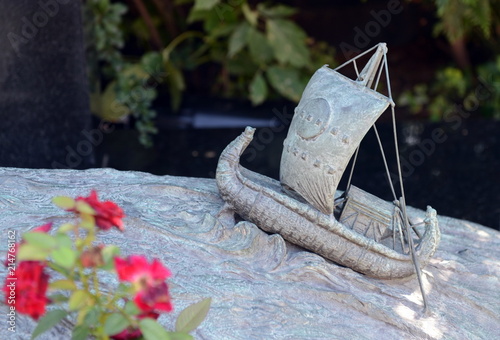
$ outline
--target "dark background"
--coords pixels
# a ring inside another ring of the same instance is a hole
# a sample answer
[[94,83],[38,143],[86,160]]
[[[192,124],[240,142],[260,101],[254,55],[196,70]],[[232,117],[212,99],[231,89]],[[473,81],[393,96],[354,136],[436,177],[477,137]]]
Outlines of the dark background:
[[[60,14],[50,19],[33,40],[21,46],[21,56],[14,52],[6,33],[21,32],[24,16],[31,17],[39,8],[35,1],[0,1],[0,166],[38,168],[68,168],[111,167],[121,170],[138,170],[160,175],[214,177],[218,157],[225,146],[250,125],[271,133],[265,143],[254,143],[249,147],[255,152],[242,156],[242,164],[250,169],[277,179],[283,141],[290,121],[278,124],[277,117],[292,113],[296,104],[283,100],[274,100],[257,107],[242,99],[224,99],[209,95],[203,86],[186,92],[180,112],[171,112],[167,96],[161,94],[153,105],[158,114],[156,121],[159,132],[154,138],[154,146],[148,149],[139,144],[133,119],[122,123],[108,124],[90,115],[79,2],[59,6]],[[430,204],[441,214],[469,220],[500,230],[499,122],[472,112],[470,116],[431,123],[426,114],[412,115],[406,108],[398,108],[398,134],[402,160],[418,160],[404,180],[408,204],[423,209]],[[366,49],[381,41],[386,42],[389,48],[388,58],[394,97],[418,83],[431,82],[436,69],[453,64],[453,58],[446,40],[432,34],[436,16],[418,2],[404,3],[405,10],[391,17],[391,23],[367,43]],[[294,18],[312,38],[326,41],[336,48],[336,59],[339,64],[347,58],[342,52],[342,43],[354,45],[358,34],[373,17],[371,12],[387,8],[387,1],[304,1],[282,1],[301,8]],[[374,134],[370,131],[362,144],[352,183],[384,199],[392,199]],[[396,173],[390,118],[385,113],[377,125],[387,151],[391,172]],[[472,64],[480,63],[492,58],[492,54],[480,41],[472,40],[468,44]],[[421,149],[437,129],[445,134],[447,140],[434,144],[432,151]],[[206,87],[211,85],[207,78]]]

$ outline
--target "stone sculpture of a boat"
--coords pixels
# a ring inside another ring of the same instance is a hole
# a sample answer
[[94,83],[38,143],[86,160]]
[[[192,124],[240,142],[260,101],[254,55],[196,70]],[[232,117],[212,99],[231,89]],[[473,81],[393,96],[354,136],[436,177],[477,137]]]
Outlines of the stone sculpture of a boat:
[[[362,71],[358,72],[356,57],[333,71],[325,65],[315,73],[308,84],[297,107],[284,145],[280,170],[280,182],[243,168],[239,163],[240,156],[252,140],[255,129],[249,127],[222,152],[217,168],[216,179],[222,197],[241,217],[254,223],[267,232],[280,234],[285,239],[337,263],[372,277],[386,279],[407,277],[417,273],[420,281],[420,269],[427,264],[437,248],[440,238],[436,211],[429,206],[419,225],[412,225],[407,216],[401,177],[401,198],[397,198],[394,187],[389,180],[394,197],[394,202],[384,201],[351,185],[350,180],[347,189],[341,197],[335,197],[338,184],[351,159],[355,158],[362,139],[378,118],[390,106],[394,117],[394,103],[389,92],[388,97],[376,91],[380,76],[384,70],[388,82],[386,45],[381,43],[366,52],[375,52]],[[357,79],[353,80],[336,71],[351,62],[357,72]],[[385,155],[381,144],[382,156],[385,162]]]

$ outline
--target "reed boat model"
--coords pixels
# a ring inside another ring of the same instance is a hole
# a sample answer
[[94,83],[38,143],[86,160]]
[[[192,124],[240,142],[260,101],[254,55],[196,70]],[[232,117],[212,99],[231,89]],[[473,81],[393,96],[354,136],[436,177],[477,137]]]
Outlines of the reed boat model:
[[[280,168],[280,182],[245,169],[239,164],[240,156],[252,140],[255,129],[249,127],[222,152],[217,168],[216,179],[222,197],[241,217],[252,222],[265,231],[279,234],[285,239],[337,263],[369,276],[383,279],[402,278],[417,274],[421,285],[420,269],[427,264],[437,248],[441,237],[435,210],[429,206],[420,223],[413,225],[407,215],[401,170],[398,166],[401,197],[397,196],[388,168],[384,150],[374,123],[389,106],[395,120],[394,103],[391,96],[385,44],[381,43],[361,55],[352,59],[334,70],[324,65],[314,74],[308,84],[296,109],[283,149]],[[394,200],[387,202],[351,185],[352,169],[346,190],[340,197],[335,197],[338,185],[351,160],[355,161],[360,143],[372,126],[375,131],[380,146]],[[347,65],[354,66],[357,78],[352,80],[337,71]],[[357,59],[368,53],[374,53],[362,70],[358,72]],[[383,72],[387,82],[387,96],[376,91]],[[396,130],[394,124],[394,137],[397,160],[399,164]]]

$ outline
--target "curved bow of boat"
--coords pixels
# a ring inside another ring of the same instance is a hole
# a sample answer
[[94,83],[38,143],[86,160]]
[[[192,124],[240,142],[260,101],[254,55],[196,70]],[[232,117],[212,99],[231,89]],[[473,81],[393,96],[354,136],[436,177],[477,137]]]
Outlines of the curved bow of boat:
[[[240,156],[252,140],[255,129],[248,126],[241,135],[228,145],[221,155],[217,167],[216,180],[222,197],[242,217],[254,223],[262,229],[272,233],[278,233],[289,241],[312,251],[328,259],[357,271],[373,277],[386,279],[407,277],[415,274],[415,270],[411,255],[399,253],[371,239],[365,237],[348,228],[333,218],[324,214],[305,203],[300,202],[287,195],[281,190],[278,182],[262,175],[246,176],[253,173],[241,167],[239,163]],[[425,232],[416,250],[421,267],[425,266],[436,250],[440,239],[440,233],[435,210],[428,206],[425,221]]]

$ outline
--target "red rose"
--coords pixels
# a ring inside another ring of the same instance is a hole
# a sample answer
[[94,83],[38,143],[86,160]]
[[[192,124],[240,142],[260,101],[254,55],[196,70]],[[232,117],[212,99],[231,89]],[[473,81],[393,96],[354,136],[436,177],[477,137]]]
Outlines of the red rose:
[[124,281],[133,283],[135,288],[136,293],[134,300],[138,308],[144,312],[157,311],[165,311],[169,312],[173,310],[169,293],[168,286],[164,280],[171,276],[171,272],[160,262],[155,258],[150,264],[144,256],[132,255],[125,259],[117,257],[114,259],[115,263],[115,267],[120,281]]
[[[29,315],[36,320],[45,313],[46,304],[51,301],[46,297],[46,293],[48,285],[49,275],[45,273],[45,264],[38,261],[21,261],[15,271],[15,276],[16,280],[9,280],[10,276],[6,279],[3,289],[5,296],[5,304],[12,298],[15,303],[16,311],[20,313]],[[12,292],[16,293],[13,296]]]
[[114,258],[115,265],[120,281],[123,281],[135,283],[141,282],[145,284],[150,284],[163,281],[171,276],[171,272],[159,261],[155,258],[150,265],[144,256],[132,255],[124,259],[117,257]]
[[48,233],[52,227],[53,223],[51,222],[49,222],[34,229],[30,232],[39,232]]
[[[141,337],[142,333],[139,329],[130,327],[117,334],[111,336],[112,339],[118,340],[122,340],[137,339]],[[159,316],[159,314],[152,312],[148,312],[150,313],[143,313],[137,316],[139,320],[140,319],[149,318],[156,320]]]
[[139,309],[143,311],[143,312],[154,311],[154,310],[159,311],[171,312],[173,308],[171,301],[167,284],[164,281],[155,285],[149,286],[142,290],[138,292],[134,298],[134,301]]
[[[97,195],[96,191],[92,190],[89,197],[77,197],[75,201],[83,201],[90,205],[95,212],[94,216],[97,227],[103,230],[108,230],[114,226],[118,228],[120,231],[124,231],[124,227],[122,219],[125,216],[123,211],[118,205],[111,201],[100,202]],[[74,212],[74,209],[69,210]]]

